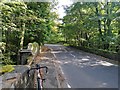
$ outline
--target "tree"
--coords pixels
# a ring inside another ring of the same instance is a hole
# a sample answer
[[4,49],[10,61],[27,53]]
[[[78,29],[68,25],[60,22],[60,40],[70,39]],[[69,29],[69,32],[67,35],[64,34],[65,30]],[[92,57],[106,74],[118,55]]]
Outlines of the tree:
[[118,20],[120,7],[120,2],[78,2],[73,4],[69,7],[67,7],[65,8],[66,12],[66,16],[64,16],[63,21],[63,25],[62,30],[65,37],[68,42],[72,42],[68,44],[86,47],[102,49],[106,50],[115,51],[116,43],[116,37],[119,35],[117,34],[119,31],[118,26],[116,28],[116,25],[118,25]]
[[[6,45],[4,55],[7,55],[9,59],[12,59],[13,56],[16,56],[14,59],[16,59],[18,53],[19,49],[21,49],[25,48],[28,44],[28,43],[35,42],[39,43],[39,45],[43,45],[45,40],[46,40],[47,35],[51,34],[52,28],[50,28],[55,26],[54,19],[55,21],[56,17],[52,18],[53,14],[55,16],[57,15],[53,12],[51,12],[51,4],[53,3],[43,2],[17,2],[13,1],[9,3],[5,3],[1,2],[0,4],[1,4],[0,10],[2,11],[1,13],[2,25],[1,30],[2,28],[2,43],[3,41]],[[15,61],[16,63],[16,60]]]

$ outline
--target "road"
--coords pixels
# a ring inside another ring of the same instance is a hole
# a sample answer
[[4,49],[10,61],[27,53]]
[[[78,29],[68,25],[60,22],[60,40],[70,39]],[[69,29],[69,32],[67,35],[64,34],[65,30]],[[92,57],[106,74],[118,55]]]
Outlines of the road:
[[100,56],[93,54],[89,53],[79,50],[71,48],[70,48],[60,45],[46,44],[47,47],[52,49],[52,52],[56,57],[61,68],[63,73],[64,73],[64,78],[65,76],[69,88],[118,88],[118,66],[115,64],[110,63],[104,60],[106,60],[106,59]]

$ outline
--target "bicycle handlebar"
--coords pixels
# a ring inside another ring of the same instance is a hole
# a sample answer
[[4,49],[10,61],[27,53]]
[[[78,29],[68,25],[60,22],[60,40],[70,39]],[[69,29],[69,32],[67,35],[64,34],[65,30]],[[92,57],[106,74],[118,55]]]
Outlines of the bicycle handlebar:
[[41,68],[39,64],[36,64],[36,67],[30,68],[27,73],[29,74],[30,71],[36,69],[36,70],[44,68],[46,69],[46,74],[48,71],[48,67],[46,66],[42,66]]

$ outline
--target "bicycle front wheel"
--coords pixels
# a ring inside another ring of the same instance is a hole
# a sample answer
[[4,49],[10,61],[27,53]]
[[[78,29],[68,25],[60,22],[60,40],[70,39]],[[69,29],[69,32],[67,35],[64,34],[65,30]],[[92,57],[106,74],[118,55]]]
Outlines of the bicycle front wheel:
[[37,90],[41,90],[42,88],[41,82],[39,76],[37,79]]

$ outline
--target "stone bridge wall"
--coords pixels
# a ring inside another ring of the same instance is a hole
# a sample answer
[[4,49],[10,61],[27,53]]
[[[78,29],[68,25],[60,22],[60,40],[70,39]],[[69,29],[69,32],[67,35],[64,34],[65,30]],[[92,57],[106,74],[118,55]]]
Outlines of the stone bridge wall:
[[[34,79],[34,71],[31,71],[30,73],[30,77],[28,77],[28,73],[27,72],[29,69],[30,67],[31,69],[32,65],[28,63],[26,63],[26,60],[29,55],[25,53],[24,55],[24,51],[23,53],[23,57],[19,58],[22,60],[17,60],[20,62],[18,63],[19,65],[16,65],[14,66],[15,70],[9,73],[6,73],[0,76],[0,89],[5,90],[6,90],[7,87],[7,90],[8,90],[12,88],[33,88],[34,86],[34,81],[33,83]],[[33,45],[36,47],[32,47],[30,48],[29,46],[29,49],[23,49],[26,50],[25,52],[28,50],[31,50],[32,52],[32,63],[33,61],[39,52],[39,46],[37,45]],[[20,65],[21,63],[23,65]],[[25,64],[27,65],[24,65]]]
[[6,73],[2,76],[0,78],[2,78],[2,90],[6,89],[7,87],[7,89],[16,88],[33,88],[34,82],[33,84],[34,76],[34,71],[31,72],[30,76],[29,78],[27,72],[30,67],[31,66],[25,65],[17,65],[16,67],[15,65],[15,70],[14,71],[10,73]]
[[106,51],[93,49],[81,47],[71,46],[72,47],[77,48],[84,51],[92,53],[103,56],[104,57],[108,58],[112,60],[119,61],[120,63],[120,51],[117,53],[108,52]]

